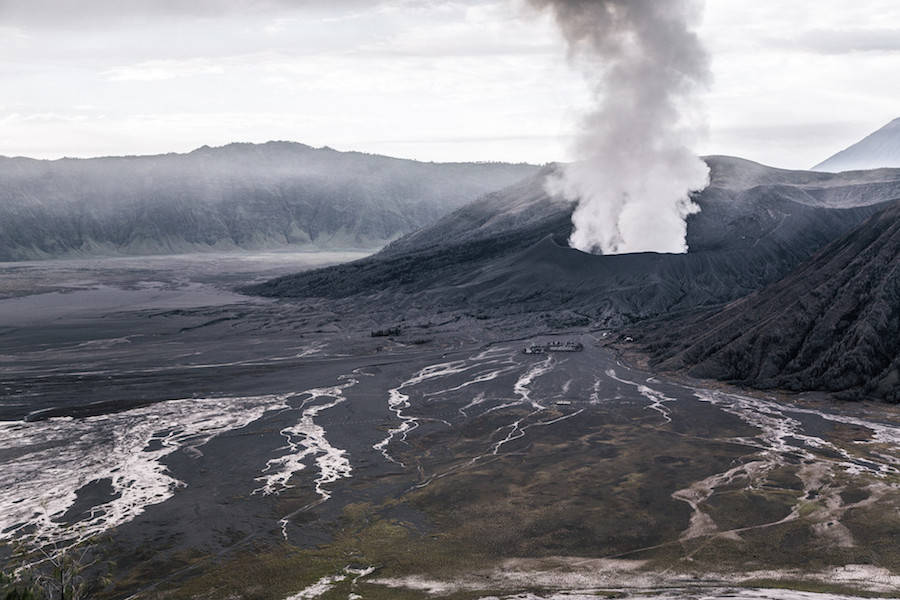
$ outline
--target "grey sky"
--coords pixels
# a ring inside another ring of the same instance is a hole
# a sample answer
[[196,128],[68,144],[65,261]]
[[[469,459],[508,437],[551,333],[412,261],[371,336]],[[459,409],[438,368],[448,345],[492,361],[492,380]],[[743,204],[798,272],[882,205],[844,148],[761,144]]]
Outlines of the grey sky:
[[[588,99],[582,78],[566,62],[566,47],[548,16],[538,16],[518,0],[264,0],[0,0],[0,154],[45,157],[185,151],[204,144],[281,139],[432,160],[566,160],[572,129]],[[710,134],[698,151],[733,154],[784,167],[808,167],[900,114],[900,4],[892,0],[709,0],[700,34],[712,54],[714,82],[705,99]]]

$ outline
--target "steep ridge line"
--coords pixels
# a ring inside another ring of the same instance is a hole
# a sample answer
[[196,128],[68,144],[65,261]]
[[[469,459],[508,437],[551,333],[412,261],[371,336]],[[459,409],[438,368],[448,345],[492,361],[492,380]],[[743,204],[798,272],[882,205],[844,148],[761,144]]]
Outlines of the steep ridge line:
[[846,236],[829,245],[788,276],[757,293],[737,301],[718,311],[647,324],[629,335],[638,339],[638,346],[653,357],[653,364],[664,369],[685,370],[698,377],[719,379],[766,389],[777,388],[793,391],[819,391],[835,393],[847,399],[871,398],[900,403],[900,270],[900,200],[874,216]]

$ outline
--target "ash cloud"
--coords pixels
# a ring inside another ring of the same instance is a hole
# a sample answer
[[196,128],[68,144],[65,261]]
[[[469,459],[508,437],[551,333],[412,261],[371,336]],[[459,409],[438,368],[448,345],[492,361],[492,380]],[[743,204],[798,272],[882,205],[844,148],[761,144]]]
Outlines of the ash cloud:
[[702,8],[702,2],[691,0],[528,0],[535,7],[552,13],[569,46],[570,59],[581,69],[592,90],[595,107],[583,117],[575,146],[576,162],[567,166],[559,177],[548,182],[549,190],[577,202],[570,245],[583,251],[607,254],[649,251],[673,253],[686,252],[686,217],[700,209],[690,198],[690,193],[708,186],[709,167],[689,149],[705,130],[696,96],[708,83],[710,74],[708,54],[691,28]]

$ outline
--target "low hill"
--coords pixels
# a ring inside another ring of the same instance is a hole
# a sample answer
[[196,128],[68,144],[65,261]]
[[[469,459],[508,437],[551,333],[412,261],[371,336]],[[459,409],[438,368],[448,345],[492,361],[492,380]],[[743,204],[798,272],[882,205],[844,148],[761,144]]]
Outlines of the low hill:
[[900,117],[856,143],[832,156],[814,167],[813,170],[818,171],[839,172],[843,171],[875,169],[889,167],[900,167]]
[[396,238],[427,225],[485,193],[508,186],[537,172],[537,166],[494,163],[426,163],[282,142],[260,144],[232,144],[217,148],[203,147],[187,154],[50,160],[0,157],[0,261],[80,255],[165,253],[217,249],[247,249],[293,247],[316,249],[333,248],[375,249]]
[[654,358],[653,363],[665,369],[687,370],[694,376],[719,379],[760,388],[834,392],[850,398],[873,398],[900,403],[900,202],[896,202],[844,237],[832,243],[786,278],[717,312],[650,324],[635,336],[639,345]]

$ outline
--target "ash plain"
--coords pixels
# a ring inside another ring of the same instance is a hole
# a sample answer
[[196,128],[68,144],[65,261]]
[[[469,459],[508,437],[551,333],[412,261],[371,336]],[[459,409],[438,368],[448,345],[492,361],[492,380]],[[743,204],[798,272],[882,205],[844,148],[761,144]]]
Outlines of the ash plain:
[[[21,546],[59,548],[90,542],[109,558],[113,577],[101,597],[182,598],[472,598],[691,597],[826,598],[832,595],[895,595],[900,583],[900,418],[891,407],[745,394],[716,384],[668,379],[627,366],[609,349],[602,329],[537,329],[524,315],[493,318],[426,306],[356,312],[351,305],[315,300],[277,301],[237,294],[242,285],[359,255],[272,253],[1,263],[0,336],[0,541],[7,566],[22,560]],[[526,343],[577,339],[584,352],[525,355]]]

